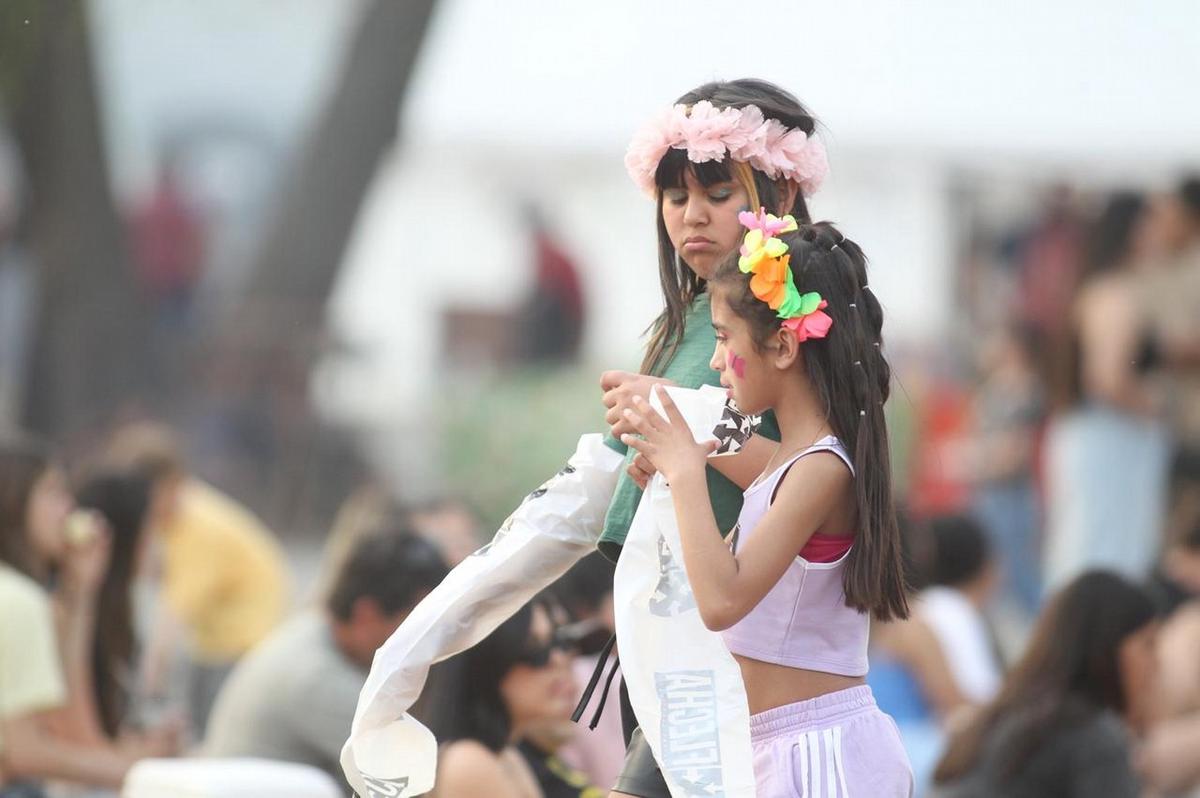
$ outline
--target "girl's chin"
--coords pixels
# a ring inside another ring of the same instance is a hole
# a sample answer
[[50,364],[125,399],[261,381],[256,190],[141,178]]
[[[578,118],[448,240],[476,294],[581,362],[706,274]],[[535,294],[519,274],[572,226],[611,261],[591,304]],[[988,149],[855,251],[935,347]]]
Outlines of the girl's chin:
[[680,258],[687,267],[701,279],[709,280],[711,277],[715,268],[715,257],[705,253],[695,253],[685,258],[681,254]]

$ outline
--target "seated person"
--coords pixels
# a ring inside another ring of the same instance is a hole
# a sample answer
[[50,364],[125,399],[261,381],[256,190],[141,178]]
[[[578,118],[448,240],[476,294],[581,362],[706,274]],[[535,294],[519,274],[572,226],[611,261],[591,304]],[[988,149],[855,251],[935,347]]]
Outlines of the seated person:
[[996,646],[984,612],[1000,584],[999,568],[991,550],[988,538],[978,523],[966,516],[942,516],[931,519],[929,526],[932,538],[933,560],[930,586],[921,592],[916,603],[917,614],[928,626],[936,638],[952,674],[958,691],[971,703],[982,704],[993,698],[1001,682],[1003,674]]
[[556,602],[543,593],[512,616],[479,644],[436,667],[422,700],[428,708],[429,725],[440,743],[437,782],[433,795],[460,798],[601,798],[608,793],[591,785],[586,775],[566,765],[556,753],[575,730],[569,719],[578,695],[571,668],[573,656],[559,626],[566,617]]
[[[132,763],[142,756],[165,756],[169,751],[155,741],[133,741],[118,748],[104,736],[97,719],[93,696],[85,690],[89,644],[95,632],[94,611],[108,558],[109,538],[101,525],[85,525],[86,531],[67,534],[73,503],[62,471],[38,443],[16,439],[0,439],[0,796],[41,796],[39,781],[51,779],[98,787],[119,787]],[[47,590],[52,570],[58,576],[56,593]]]
[[419,601],[444,578],[448,570],[438,550],[426,540],[407,531],[385,527],[358,540],[338,571],[322,608],[304,612],[283,625],[239,662],[221,689],[208,724],[204,750],[209,756],[269,758],[308,764],[329,772],[338,783],[345,783],[338,759],[350,730],[357,703],[375,653]]

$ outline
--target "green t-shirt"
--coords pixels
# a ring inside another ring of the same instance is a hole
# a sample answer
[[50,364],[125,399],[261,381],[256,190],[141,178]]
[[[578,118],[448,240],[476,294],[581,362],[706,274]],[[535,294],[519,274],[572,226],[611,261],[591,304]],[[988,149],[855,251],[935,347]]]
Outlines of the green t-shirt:
[[[685,319],[683,336],[675,353],[661,375],[682,387],[696,389],[704,385],[719,385],[719,374],[708,366],[715,347],[715,334],[711,324],[710,300],[708,294],[702,293],[693,302]],[[617,560],[642,494],[633,479],[622,469],[598,544],[599,550],[613,562]],[[717,524],[723,535],[731,530],[741,510],[743,491],[709,465],[707,469],[707,484]],[[757,433],[776,441],[780,438],[773,414],[767,413]],[[605,439],[606,445],[625,455],[627,465],[635,453],[608,434]]]

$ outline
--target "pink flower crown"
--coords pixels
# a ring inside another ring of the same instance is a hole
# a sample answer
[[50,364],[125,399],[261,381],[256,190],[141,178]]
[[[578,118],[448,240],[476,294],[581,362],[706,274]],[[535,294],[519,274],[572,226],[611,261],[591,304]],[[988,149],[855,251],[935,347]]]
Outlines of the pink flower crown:
[[639,131],[634,137],[625,156],[625,165],[633,181],[650,196],[655,193],[655,172],[668,149],[684,149],[693,163],[722,162],[727,153],[732,160],[747,163],[773,180],[783,177],[798,183],[804,196],[812,196],[818,189],[829,171],[826,152],[820,140],[797,128],[789,129],[776,119],[766,119],[758,106],[717,108],[707,101],[700,101],[690,107],[680,104],[662,113]]

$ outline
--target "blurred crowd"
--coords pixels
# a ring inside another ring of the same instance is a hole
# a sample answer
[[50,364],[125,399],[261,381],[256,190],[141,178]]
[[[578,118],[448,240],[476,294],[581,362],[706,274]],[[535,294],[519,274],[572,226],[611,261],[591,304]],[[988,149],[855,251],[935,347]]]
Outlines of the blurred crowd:
[[[897,462],[908,472],[904,530],[914,616],[872,629],[870,683],[881,706],[897,720],[924,795],[1064,795],[1090,773],[1093,795],[1184,796],[1200,784],[1200,543],[1200,178],[1157,195],[1122,192],[1084,202],[1059,197],[1033,225],[979,244],[964,267],[964,298],[974,332],[957,343],[968,364],[915,399],[911,450]],[[345,795],[338,759],[374,652],[449,570],[483,543],[483,531],[468,503],[455,497],[409,505],[375,485],[350,495],[329,531],[317,573],[298,575],[279,540],[254,513],[195,474],[174,431],[157,423],[139,422],[115,428],[107,441],[72,461],[37,439],[11,432],[0,438],[0,797],[114,795],[133,769],[169,781],[172,761],[219,770],[248,758],[293,763],[292,779],[311,778],[311,795]],[[584,724],[570,721],[582,687],[613,632],[612,565],[594,553],[474,648],[436,667],[415,712],[440,741],[439,795],[603,796],[620,770],[625,748],[619,715],[583,707]],[[1128,783],[1106,775],[1113,761],[1131,764]]]

